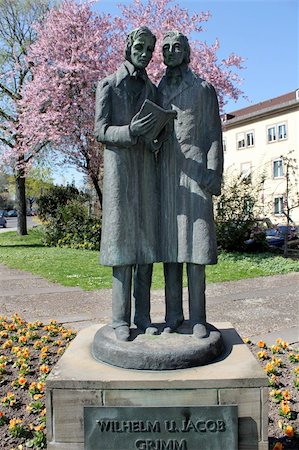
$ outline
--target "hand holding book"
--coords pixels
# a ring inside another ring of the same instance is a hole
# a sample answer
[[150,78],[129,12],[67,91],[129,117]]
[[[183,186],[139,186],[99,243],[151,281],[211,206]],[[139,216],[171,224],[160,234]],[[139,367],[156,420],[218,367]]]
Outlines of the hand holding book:
[[165,128],[167,124],[171,124],[176,117],[177,116],[177,112],[173,110],[166,110],[162,108],[150,100],[146,99],[138,113],[134,116],[132,120],[130,126],[130,130],[134,136],[134,129],[139,127],[143,127],[143,131],[146,130],[146,132],[142,132],[142,135],[146,143],[151,143],[153,147],[153,150],[157,150],[160,146],[162,142],[168,138],[168,134]]

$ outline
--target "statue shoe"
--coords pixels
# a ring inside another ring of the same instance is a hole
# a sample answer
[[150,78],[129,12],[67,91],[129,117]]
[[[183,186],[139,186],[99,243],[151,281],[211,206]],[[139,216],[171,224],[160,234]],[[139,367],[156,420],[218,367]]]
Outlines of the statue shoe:
[[206,324],[198,323],[193,326],[193,335],[198,338],[200,339],[204,338],[208,336],[208,332],[207,329]]
[[130,336],[130,330],[129,326],[125,325],[123,325],[114,329],[117,340],[124,341],[128,341],[128,340]]
[[158,328],[155,327],[151,325],[149,326],[145,329],[145,334],[150,335],[158,335],[159,333]]
[[164,333],[172,333],[176,331],[180,326],[183,322],[183,320],[178,319],[173,321],[167,322],[166,321],[165,328],[163,330]]
[[139,330],[143,331],[145,334],[152,335],[157,335],[158,333],[158,329],[155,327],[149,322],[137,322],[135,324]]

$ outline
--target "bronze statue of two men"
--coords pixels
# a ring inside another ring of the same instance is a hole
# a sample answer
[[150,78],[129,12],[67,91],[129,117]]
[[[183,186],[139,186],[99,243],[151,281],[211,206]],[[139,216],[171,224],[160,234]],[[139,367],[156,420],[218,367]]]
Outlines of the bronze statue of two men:
[[[156,38],[147,27],[140,27],[129,34],[126,41],[125,60],[117,71],[98,83],[96,102],[95,135],[98,141],[105,144],[104,160],[103,215],[100,259],[103,265],[112,266],[113,272],[112,301],[112,324],[117,340],[126,341],[130,339],[132,277],[134,276],[135,324],[142,331],[149,334],[157,334],[159,329],[150,322],[150,292],[153,263],[164,262],[166,318],[163,333],[178,331],[184,321],[182,293],[183,263],[187,266],[189,304],[189,321],[192,333],[201,340],[208,336],[205,300],[205,265],[217,263],[217,251],[212,196],[220,194],[223,165],[223,154],[221,124],[217,98],[214,87],[189,69],[190,51],[188,40],[184,35],[176,31],[166,32],[163,42],[163,55],[166,72],[157,89],[149,79],[145,70],[151,59],[155,46]],[[166,110],[176,110],[177,118],[169,122],[163,131],[161,141],[157,138],[155,143],[151,143],[147,138],[155,126],[157,119],[151,112],[142,117],[138,114],[146,98]]]

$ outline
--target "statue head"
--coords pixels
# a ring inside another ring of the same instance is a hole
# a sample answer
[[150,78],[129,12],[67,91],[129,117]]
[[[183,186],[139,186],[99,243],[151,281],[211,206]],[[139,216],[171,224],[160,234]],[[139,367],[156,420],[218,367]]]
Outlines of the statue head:
[[187,37],[181,33],[177,31],[169,31],[164,35],[162,47],[164,62],[168,67],[175,67],[179,66],[184,63],[187,64],[190,62],[190,46]]
[[149,63],[151,59],[155,46],[156,38],[150,30],[147,27],[143,26],[136,29],[129,33],[126,40],[125,58],[133,64],[136,68],[140,69],[144,69]]

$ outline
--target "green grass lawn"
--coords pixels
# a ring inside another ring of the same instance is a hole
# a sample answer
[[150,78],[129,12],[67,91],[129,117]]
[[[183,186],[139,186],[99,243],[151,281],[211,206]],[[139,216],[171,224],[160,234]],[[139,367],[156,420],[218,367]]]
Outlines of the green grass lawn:
[[[10,267],[28,271],[34,274],[40,275],[51,281],[57,282],[66,286],[79,286],[85,290],[111,288],[111,268],[99,266],[99,253],[95,251],[61,248],[45,247],[42,242],[42,232],[40,228],[35,228],[26,236],[19,236],[14,232],[0,233],[0,263]],[[207,267],[207,282],[214,282],[227,281],[299,271],[299,261],[285,258],[268,253],[260,254],[220,253],[218,265]],[[164,287],[162,263],[154,265],[153,289],[159,289]]]

